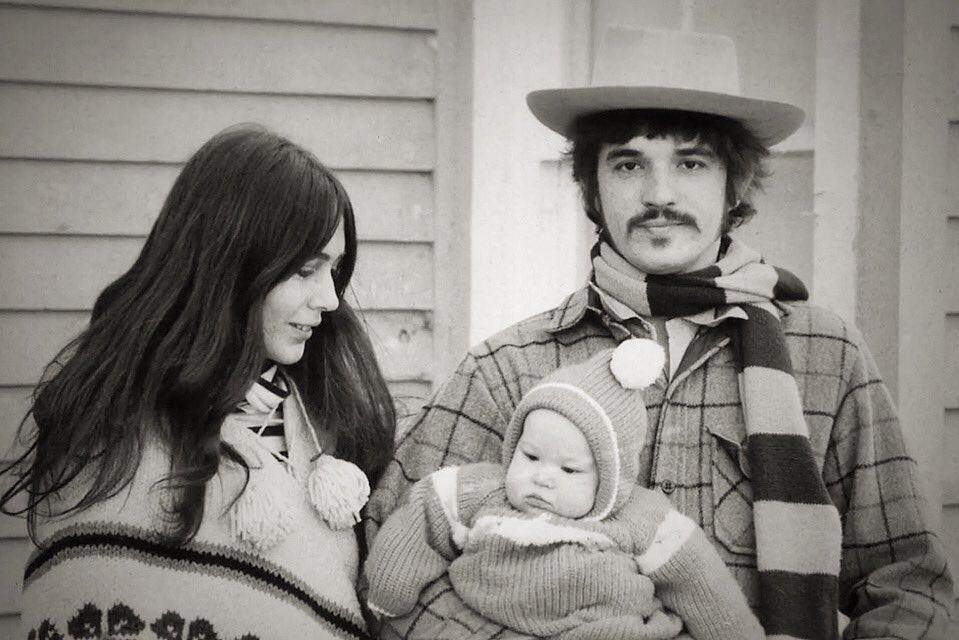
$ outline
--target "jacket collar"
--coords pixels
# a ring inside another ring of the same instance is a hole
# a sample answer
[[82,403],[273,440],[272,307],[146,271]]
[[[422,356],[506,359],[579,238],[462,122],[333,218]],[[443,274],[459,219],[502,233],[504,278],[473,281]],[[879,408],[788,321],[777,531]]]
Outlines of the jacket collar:
[[588,286],[584,286],[571,294],[553,311],[546,328],[547,332],[552,334],[567,330],[577,325],[586,315],[590,311],[601,315],[601,304],[595,292]]

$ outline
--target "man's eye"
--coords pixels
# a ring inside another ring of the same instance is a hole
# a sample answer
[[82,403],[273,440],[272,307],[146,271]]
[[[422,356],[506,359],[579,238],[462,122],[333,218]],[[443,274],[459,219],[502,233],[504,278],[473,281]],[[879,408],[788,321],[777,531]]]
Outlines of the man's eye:
[[687,170],[693,170],[702,168],[706,167],[704,163],[698,160],[684,160],[680,166]]
[[631,172],[635,171],[640,168],[640,163],[633,161],[627,161],[620,163],[616,169],[627,172]]

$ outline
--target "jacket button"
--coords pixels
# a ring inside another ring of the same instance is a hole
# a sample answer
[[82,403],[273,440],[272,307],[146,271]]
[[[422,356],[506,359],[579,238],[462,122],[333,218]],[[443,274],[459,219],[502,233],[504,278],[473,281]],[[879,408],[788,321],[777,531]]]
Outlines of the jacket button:
[[667,479],[663,481],[660,485],[661,490],[668,495],[672,493],[676,489],[675,485],[672,481]]

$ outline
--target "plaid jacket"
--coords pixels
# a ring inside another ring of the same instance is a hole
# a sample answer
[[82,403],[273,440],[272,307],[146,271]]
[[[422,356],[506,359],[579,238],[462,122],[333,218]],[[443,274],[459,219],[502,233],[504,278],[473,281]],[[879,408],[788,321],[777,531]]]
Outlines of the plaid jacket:
[[[953,599],[953,582],[942,545],[923,517],[915,460],[908,456],[891,398],[858,332],[829,312],[808,304],[789,304],[783,325],[811,439],[827,488],[843,519],[843,551],[840,584],[840,610],[851,619],[844,638],[945,638]],[[642,453],[639,484],[660,489],[679,510],[701,525],[735,576],[751,604],[757,602],[757,579],[750,473],[743,448],[745,433],[734,354],[730,345],[735,320],[729,320],[696,336],[672,380],[645,389],[650,428]],[[422,411],[406,422],[394,457],[367,508],[368,530],[373,537],[380,523],[390,514],[410,485],[440,467],[479,461],[499,461],[503,432],[518,401],[535,383],[558,367],[582,361],[616,343],[607,320],[587,288],[570,295],[559,307],[514,325],[475,347]],[[518,638],[463,606],[444,577],[426,589],[415,612],[383,629],[383,638]]]

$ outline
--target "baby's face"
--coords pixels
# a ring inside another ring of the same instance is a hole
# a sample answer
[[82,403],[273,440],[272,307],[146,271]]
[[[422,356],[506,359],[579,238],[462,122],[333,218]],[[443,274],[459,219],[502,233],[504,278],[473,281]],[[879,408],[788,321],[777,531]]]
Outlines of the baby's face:
[[598,475],[594,459],[584,436],[572,422],[560,414],[546,409],[537,409],[527,414],[522,435],[507,471],[505,484],[507,497],[514,508],[524,512],[547,512],[573,519],[582,517],[592,509],[598,484]]

